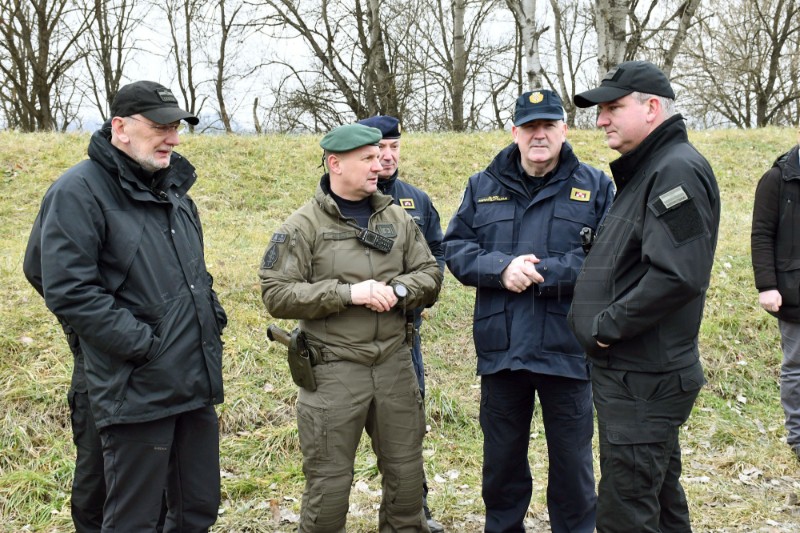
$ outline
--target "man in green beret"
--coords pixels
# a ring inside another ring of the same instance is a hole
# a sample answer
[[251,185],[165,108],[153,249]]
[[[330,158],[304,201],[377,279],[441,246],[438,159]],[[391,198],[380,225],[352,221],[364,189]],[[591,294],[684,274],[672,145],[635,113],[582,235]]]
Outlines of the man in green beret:
[[322,176],[313,199],[292,214],[272,236],[259,269],[263,302],[272,317],[299,319],[299,327],[315,357],[312,368],[316,389],[299,388],[297,404],[298,427],[306,484],[303,496],[299,532],[337,532],[345,530],[355,454],[363,429],[368,431],[383,479],[378,531],[429,531],[422,509],[422,441],[425,431],[423,404],[411,358],[413,309],[435,302],[443,276],[416,223],[390,197],[377,192],[381,130],[353,123],[332,130],[321,140],[327,172]]

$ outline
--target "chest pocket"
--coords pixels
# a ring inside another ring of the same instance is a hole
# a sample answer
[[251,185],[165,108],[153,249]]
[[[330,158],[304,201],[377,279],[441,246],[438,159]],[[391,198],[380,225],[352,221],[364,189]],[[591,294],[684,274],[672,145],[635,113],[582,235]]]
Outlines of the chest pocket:
[[509,201],[477,203],[473,224],[478,240],[482,244],[488,249],[509,254],[513,253],[515,237],[514,229],[515,207],[513,203]]
[[596,230],[596,222],[593,205],[588,202],[568,201],[555,203],[548,248],[549,253],[562,254],[580,247],[580,232],[583,227],[590,227]]

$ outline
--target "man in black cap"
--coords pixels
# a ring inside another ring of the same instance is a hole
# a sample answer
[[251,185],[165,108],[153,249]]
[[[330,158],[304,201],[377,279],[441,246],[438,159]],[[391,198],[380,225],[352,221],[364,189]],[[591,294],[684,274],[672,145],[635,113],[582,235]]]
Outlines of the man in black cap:
[[597,125],[605,130],[608,146],[622,155],[610,164],[617,189],[616,198],[595,239],[576,284],[568,321],[593,366],[592,384],[598,420],[601,476],[598,489],[597,529],[600,533],[691,531],[687,501],[680,483],[681,461],[679,434],[705,381],[698,351],[698,336],[717,240],[720,211],[719,190],[710,164],[689,142],[682,116],[674,112],[674,93],[667,77],[654,65],[645,61],[626,61],[608,72],[598,88],[576,95],[575,104],[580,107],[599,106]]
[[369,434],[382,478],[382,497],[377,531],[429,531],[422,512],[424,407],[411,360],[411,336],[406,327],[407,313],[436,301],[443,275],[426,245],[417,224],[387,196],[377,193],[381,131],[355,123],[333,129],[321,140],[327,172],[322,177],[312,200],[293,213],[272,236],[259,270],[263,302],[272,317],[300,319],[299,328],[315,355],[311,368],[316,386],[300,387],[297,402],[298,430],[303,457],[303,471],[306,478],[299,527],[300,533],[345,531],[356,449],[364,429]]
[[596,499],[592,459],[593,420],[589,366],[566,322],[573,286],[584,257],[580,236],[582,228],[597,229],[614,197],[612,180],[599,170],[580,162],[565,139],[567,130],[560,96],[551,90],[541,89],[522,94],[517,100],[512,131],[514,142],[499,153],[486,169],[470,177],[461,204],[445,231],[445,260],[458,281],[477,288],[473,328],[478,373],[481,377],[480,422],[484,437],[482,494],[486,508],[486,533],[522,532],[532,493],[532,478],[528,457],[531,421],[537,395],[541,406],[549,459],[547,499],[551,530],[555,532],[594,532]]
[[[102,531],[155,531],[166,487],[168,508],[165,528],[171,531],[206,531],[216,520],[220,498],[218,425],[214,405],[223,401],[221,365],[222,350],[221,333],[228,319],[212,287],[212,278],[205,268],[202,229],[195,204],[187,194],[197,177],[193,166],[173,150],[179,143],[180,120],[197,125],[198,118],[180,108],[168,88],[154,82],[140,81],[124,86],[111,104],[111,118],[90,138],[89,158],[68,170],[47,191],[30,236],[24,264],[25,275],[43,296],[48,307],[78,343],[83,360],[76,356],[73,387],[78,394],[85,388],[93,422],[99,433],[103,454],[106,497],[103,508]],[[80,439],[76,436],[78,465],[91,454],[92,438],[88,428]],[[96,522],[84,529],[76,523],[77,531],[96,531]]]
[[[358,123],[381,130],[382,138],[379,142],[381,170],[378,174],[378,189],[381,193],[391,196],[396,204],[403,208],[414,220],[420,228],[425,239],[442,272],[444,272],[444,251],[442,243],[442,233],[439,215],[430,198],[424,191],[398,178],[401,140],[401,128],[399,119],[386,115],[381,115],[357,121]],[[422,314],[425,308],[421,307],[413,310],[413,335],[412,358],[421,393],[425,398],[425,375],[421,345],[420,329],[422,324]],[[428,487],[426,481],[423,485],[423,508],[431,533],[444,533],[444,527],[432,517],[427,501]]]

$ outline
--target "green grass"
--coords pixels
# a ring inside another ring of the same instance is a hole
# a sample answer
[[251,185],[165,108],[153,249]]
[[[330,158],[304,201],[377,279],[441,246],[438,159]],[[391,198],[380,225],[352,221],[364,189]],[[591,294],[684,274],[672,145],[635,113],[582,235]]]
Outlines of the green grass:
[[[226,402],[220,408],[223,507],[215,532],[286,532],[294,530],[304,483],[294,415],[296,392],[285,363],[283,348],[266,342],[266,326],[271,322],[260,300],[256,270],[271,234],[281,221],[310,197],[321,172],[318,136],[188,136],[179,150],[197,166],[200,178],[192,192],[203,217],[209,267],[229,316],[224,367]],[[692,132],[691,138],[714,166],[723,197],[721,233],[700,339],[708,381],[683,432],[684,476],[696,532],[785,531],[800,531],[800,466],[784,443],[783,416],[779,400],[779,338],[776,321],[758,309],[749,255],[749,229],[754,185],[773,160],[796,141],[795,130],[770,128],[761,130]],[[66,399],[72,360],[59,327],[21,273],[23,248],[42,195],[51,182],[86,154],[87,135],[27,134],[0,132],[0,281],[5,299],[0,315],[0,532],[36,531],[51,532],[71,531],[69,496],[73,455]],[[471,336],[473,289],[464,288],[448,273],[439,303],[428,311],[423,333],[428,392],[426,403],[430,431],[423,446],[434,514],[453,532],[481,531],[483,507],[480,492],[482,440],[477,418],[480,391]],[[464,134],[404,134],[400,161],[404,178],[430,192],[445,225],[459,203],[467,177],[482,168],[511,140],[508,132]],[[348,531],[376,531],[380,478],[367,438],[359,446]],[[547,461],[543,429],[538,413],[533,420],[530,457],[534,479],[534,494],[527,523],[529,531],[547,531],[545,496]],[[605,170],[615,157],[597,131],[573,131],[567,134],[580,158]]]

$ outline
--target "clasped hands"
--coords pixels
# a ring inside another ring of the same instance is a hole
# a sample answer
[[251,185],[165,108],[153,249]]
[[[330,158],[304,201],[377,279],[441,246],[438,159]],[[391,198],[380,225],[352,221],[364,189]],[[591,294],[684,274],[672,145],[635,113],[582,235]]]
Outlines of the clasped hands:
[[528,254],[515,257],[501,273],[501,281],[504,287],[508,290],[519,294],[535,283],[540,283],[544,281],[543,277],[537,270],[535,265],[541,261],[534,254]]
[[398,299],[394,292],[393,287],[383,282],[371,279],[350,285],[351,300],[353,305],[363,305],[369,309],[376,312],[383,312],[388,311],[394,307],[397,303]]

